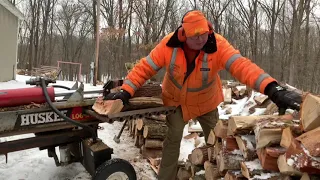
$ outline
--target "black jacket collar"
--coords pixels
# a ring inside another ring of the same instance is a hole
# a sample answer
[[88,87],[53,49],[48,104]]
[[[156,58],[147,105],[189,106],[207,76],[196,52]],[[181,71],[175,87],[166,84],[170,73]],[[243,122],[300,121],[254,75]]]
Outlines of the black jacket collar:
[[[207,54],[213,53],[217,51],[216,39],[214,33],[211,34],[207,36],[209,36],[207,41],[203,48],[202,49],[205,53],[209,53]],[[182,48],[183,44],[183,42],[179,41],[178,36],[178,29],[177,29],[169,40],[166,45],[169,47],[171,47],[175,48],[180,47]]]

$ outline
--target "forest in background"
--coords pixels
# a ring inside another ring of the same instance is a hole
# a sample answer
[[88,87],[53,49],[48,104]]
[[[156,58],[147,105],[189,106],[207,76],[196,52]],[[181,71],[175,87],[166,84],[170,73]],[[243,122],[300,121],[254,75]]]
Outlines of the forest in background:
[[[127,74],[124,63],[129,62],[134,62],[147,55],[165,35],[175,30],[180,25],[181,19],[185,12],[192,9],[198,9],[203,11],[214,26],[215,32],[222,34],[234,47],[240,50],[242,55],[249,58],[272,76],[280,81],[288,83],[298,88],[316,93],[320,92],[320,33],[319,0],[172,0],[101,0],[100,13],[101,12],[99,60],[99,77],[122,78]],[[18,69],[30,69],[44,65],[57,66],[57,61],[82,62],[82,74],[87,76],[87,82],[90,72],[90,63],[94,60],[95,54],[96,0],[10,0],[25,14],[25,19],[22,23],[19,32]],[[78,72],[77,66],[64,65],[62,71],[65,79],[71,80]],[[232,79],[229,73],[224,71],[220,73],[222,79]],[[159,73],[160,80],[163,73]]]

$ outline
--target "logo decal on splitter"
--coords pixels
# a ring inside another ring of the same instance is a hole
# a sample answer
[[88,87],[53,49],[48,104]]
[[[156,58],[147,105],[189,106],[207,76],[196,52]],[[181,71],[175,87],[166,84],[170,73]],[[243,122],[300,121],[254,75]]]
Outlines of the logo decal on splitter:
[[[44,112],[40,113],[24,114],[20,116],[21,122],[20,126],[24,126],[40,124],[50,123],[55,122],[64,121],[64,119],[59,117],[56,113],[52,112]],[[65,115],[67,114],[67,110],[62,110],[61,112]]]

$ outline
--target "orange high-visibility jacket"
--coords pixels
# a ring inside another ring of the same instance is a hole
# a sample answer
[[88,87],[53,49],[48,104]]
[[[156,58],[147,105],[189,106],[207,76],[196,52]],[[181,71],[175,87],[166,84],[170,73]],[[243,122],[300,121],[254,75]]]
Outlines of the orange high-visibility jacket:
[[133,96],[136,90],[141,87],[144,83],[159,71],[162,67],[166,67],[166,73],[162,85],[162,97],[165,106],[181,106],[183,113],[183,120],[187,121],[207,113],[215,109],[223,100],[222,84],[218,72],[224,69],[228,71],[237,79],[241,82],[262,93],[267,85],[271,82],[276,81],[255,64],[245,57],[241,56],[240,52],[233,47],[224,37],[216,33],[209,35],[207,43],[196,58],[192,68],[187,67],[187,62],[182,47],[183,43],[178,40],[177,31],[164,37],[158,45],[152,50],[148,56],[141,59],[140,61],[127,76],[121,88],[127,91]]

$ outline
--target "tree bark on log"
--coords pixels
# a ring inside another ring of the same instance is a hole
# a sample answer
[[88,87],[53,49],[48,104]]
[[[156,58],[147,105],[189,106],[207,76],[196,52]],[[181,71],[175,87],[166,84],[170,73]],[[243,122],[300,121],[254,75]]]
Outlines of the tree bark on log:
[[228,136],[227,138],[222,140],[223,142],[222,144],[224,149],[228,151],[240,150],[239,149],[239,147],[237,143],[236,138],[232,137],[233,136]]
[[145,117],[146,118],[141,118],[136,120],[136,125],[138,130],[143,130],[143,127],[146,126],[150,125],[151,124],[160,124],[165,125],[165,122],[161,121],[159,121]]
[[275,171],[277,172],[279,171],[277,161],[280,154],[284,154],[285,153],[285,149],[281,148],[282,147],[274,148],[275,147],[271,148],[267,147],[268,148],[262,148],[257,150],[258,157],[260,161],[260,164],[263,169],[271,171]]
[[158,139],[145,139],[145,143],[144,144],[146,148],[158,149],[162,149],[163,147],[163,141]]
[[220,175],[224,176],[228,170],[239,170],[241,168],[240,163],[241,162],[244,160],[242,155],[237,155],[226,152],[221,151],[218,156],[216,160],[217,161],[217,165]]
[[145,126],[144,125],[143,134],[144,138],[157,139],[159,139],[164,140],[167,132],[168,128],[166,125],[162,124],[150,124]]
[[268,170],[264,170],[261,165],[259,159],[256,159],[252,161],[247,161],[241,162],[241,171],[244,177],[249,178],[247,179],[251,179],[256,175],[260,175],[264,173],[269,173],[269,171]]
[[176,176],[178,180],[188,180],[191,176],[191,172],[187,170],[183,167],[181,167],[178,169],[177,176]]
[[159,83],[147,83],[145,84],[136,91],[133,97],[161,97],[162,91],[162,89]]

